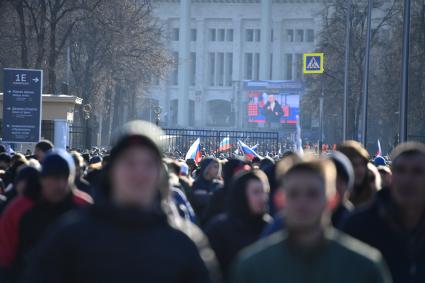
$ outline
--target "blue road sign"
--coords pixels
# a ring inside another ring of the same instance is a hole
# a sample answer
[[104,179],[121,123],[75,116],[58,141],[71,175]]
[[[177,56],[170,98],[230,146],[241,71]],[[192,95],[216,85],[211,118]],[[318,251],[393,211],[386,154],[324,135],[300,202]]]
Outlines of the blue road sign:
[[42,70],[16,69],[6,68],[4,71],[3,108],[3,141],[11,143],[35,143],[40,140],[41,132],[42,94],[42,87],[43,75]]
[[307,53],[305,54],[304,55],[304,60],[303,68],[304,74],[320,74],[324,72],[324,54],[322,53]]

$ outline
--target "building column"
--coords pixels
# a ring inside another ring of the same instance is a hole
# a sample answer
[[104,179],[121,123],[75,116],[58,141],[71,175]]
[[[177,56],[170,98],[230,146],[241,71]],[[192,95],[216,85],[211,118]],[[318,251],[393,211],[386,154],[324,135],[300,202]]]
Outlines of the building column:
[[59,148],[64,149],[69,145],[69,125],[67,121],[68,120],[63,120],[57,119],[55,120],[54,121],[54,143],[55,147]]
[[259,76],[260,80],[270,80],[270,64],[271,42],[271,34],[272,12],[272,0],[261,0],[261,31],[260,54],[260,72]]
[[282,21],[277,21],[279,22],[273,22],[274,39],[273,42],[273,62],[272,67],[273,71],[272,76],[271,76],[273,80],[282,80],[284,76],[283,74],[284,66],[282,58],[283,42],[283,34]]
[[243,127],[245,119],[242,115],[244,106],[242,103],[242,98],[241,94],[240,87],[244,78],[244,69],[243,65],[244,61],[243,38],[244,29],[243,31],[243,22],[241,16],[237,15],[233,20],[234,39],[233,48],[233,63],[232,61],[233,68],[232,79],[234,100],[233,103],[234,103],[233,107],[235,112],[235,128],[240,129]]
[[208,56],[208,53],[205,48],[207,38],[205,29],[204,20],[205,19],[201,18],[196,20],[196,26],[197,34],[195,51],[196,53],[196,62],[195,85],[195,126],[200,127],[206,126],[206,101],[207,91],[206,74],[205,69]]
[[190,47],[190,14],[191,0],[180,0],[180,8],[179,31],[179,58],[178,81],[179,94],[178,97],[178,115],[177,120],[179,126],[184,127],[188,126],[189,122],[189,81]]

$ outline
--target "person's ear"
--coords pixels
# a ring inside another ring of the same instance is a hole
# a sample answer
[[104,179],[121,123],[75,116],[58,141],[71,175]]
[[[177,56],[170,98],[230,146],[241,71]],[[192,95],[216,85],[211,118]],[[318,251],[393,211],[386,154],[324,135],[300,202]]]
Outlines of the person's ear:
[[340,196],[336,193],[334,195],[327,198],[327,208],[331,211],[335,210],[338,206],[340,204],[341,200]]
[[286,198],[285,194],[282,189],[278,189],[280,190],[276,191],[273,197],[273,203],[277,211],[281,211],[284,209],[286,202]]

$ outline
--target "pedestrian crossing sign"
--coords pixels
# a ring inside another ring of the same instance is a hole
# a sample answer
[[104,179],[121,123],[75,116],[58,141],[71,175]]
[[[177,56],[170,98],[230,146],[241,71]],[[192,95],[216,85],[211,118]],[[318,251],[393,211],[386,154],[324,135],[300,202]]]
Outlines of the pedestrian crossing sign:
[[324,54],[322,53],[305,53],[303,57],[303,69],[304,74],[322,74],[324,71]]

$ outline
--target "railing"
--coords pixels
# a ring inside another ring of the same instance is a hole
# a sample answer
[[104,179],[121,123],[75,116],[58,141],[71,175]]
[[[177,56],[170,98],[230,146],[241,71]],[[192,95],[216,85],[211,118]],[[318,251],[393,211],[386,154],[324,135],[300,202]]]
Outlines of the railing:
[[273,154],[277,153],[279,149],[279,134],[276,132],[242,131],[220,130],[185,129],[179,129],[165,128],[164,130],[167,136],[166,149],[167,153],[180,156],[184,156],[187,151],[196,139],[200,138],[201,150],[204,155],[219,154],[218,149],[222,140],[228,136],[230,140],[231,148],[224,152],[220,152],[229,155],[237,149],[237,141],[240,140],[252,147],[253,146],[258,145],[257,151],[260,155],[264,155],[266,152]]

